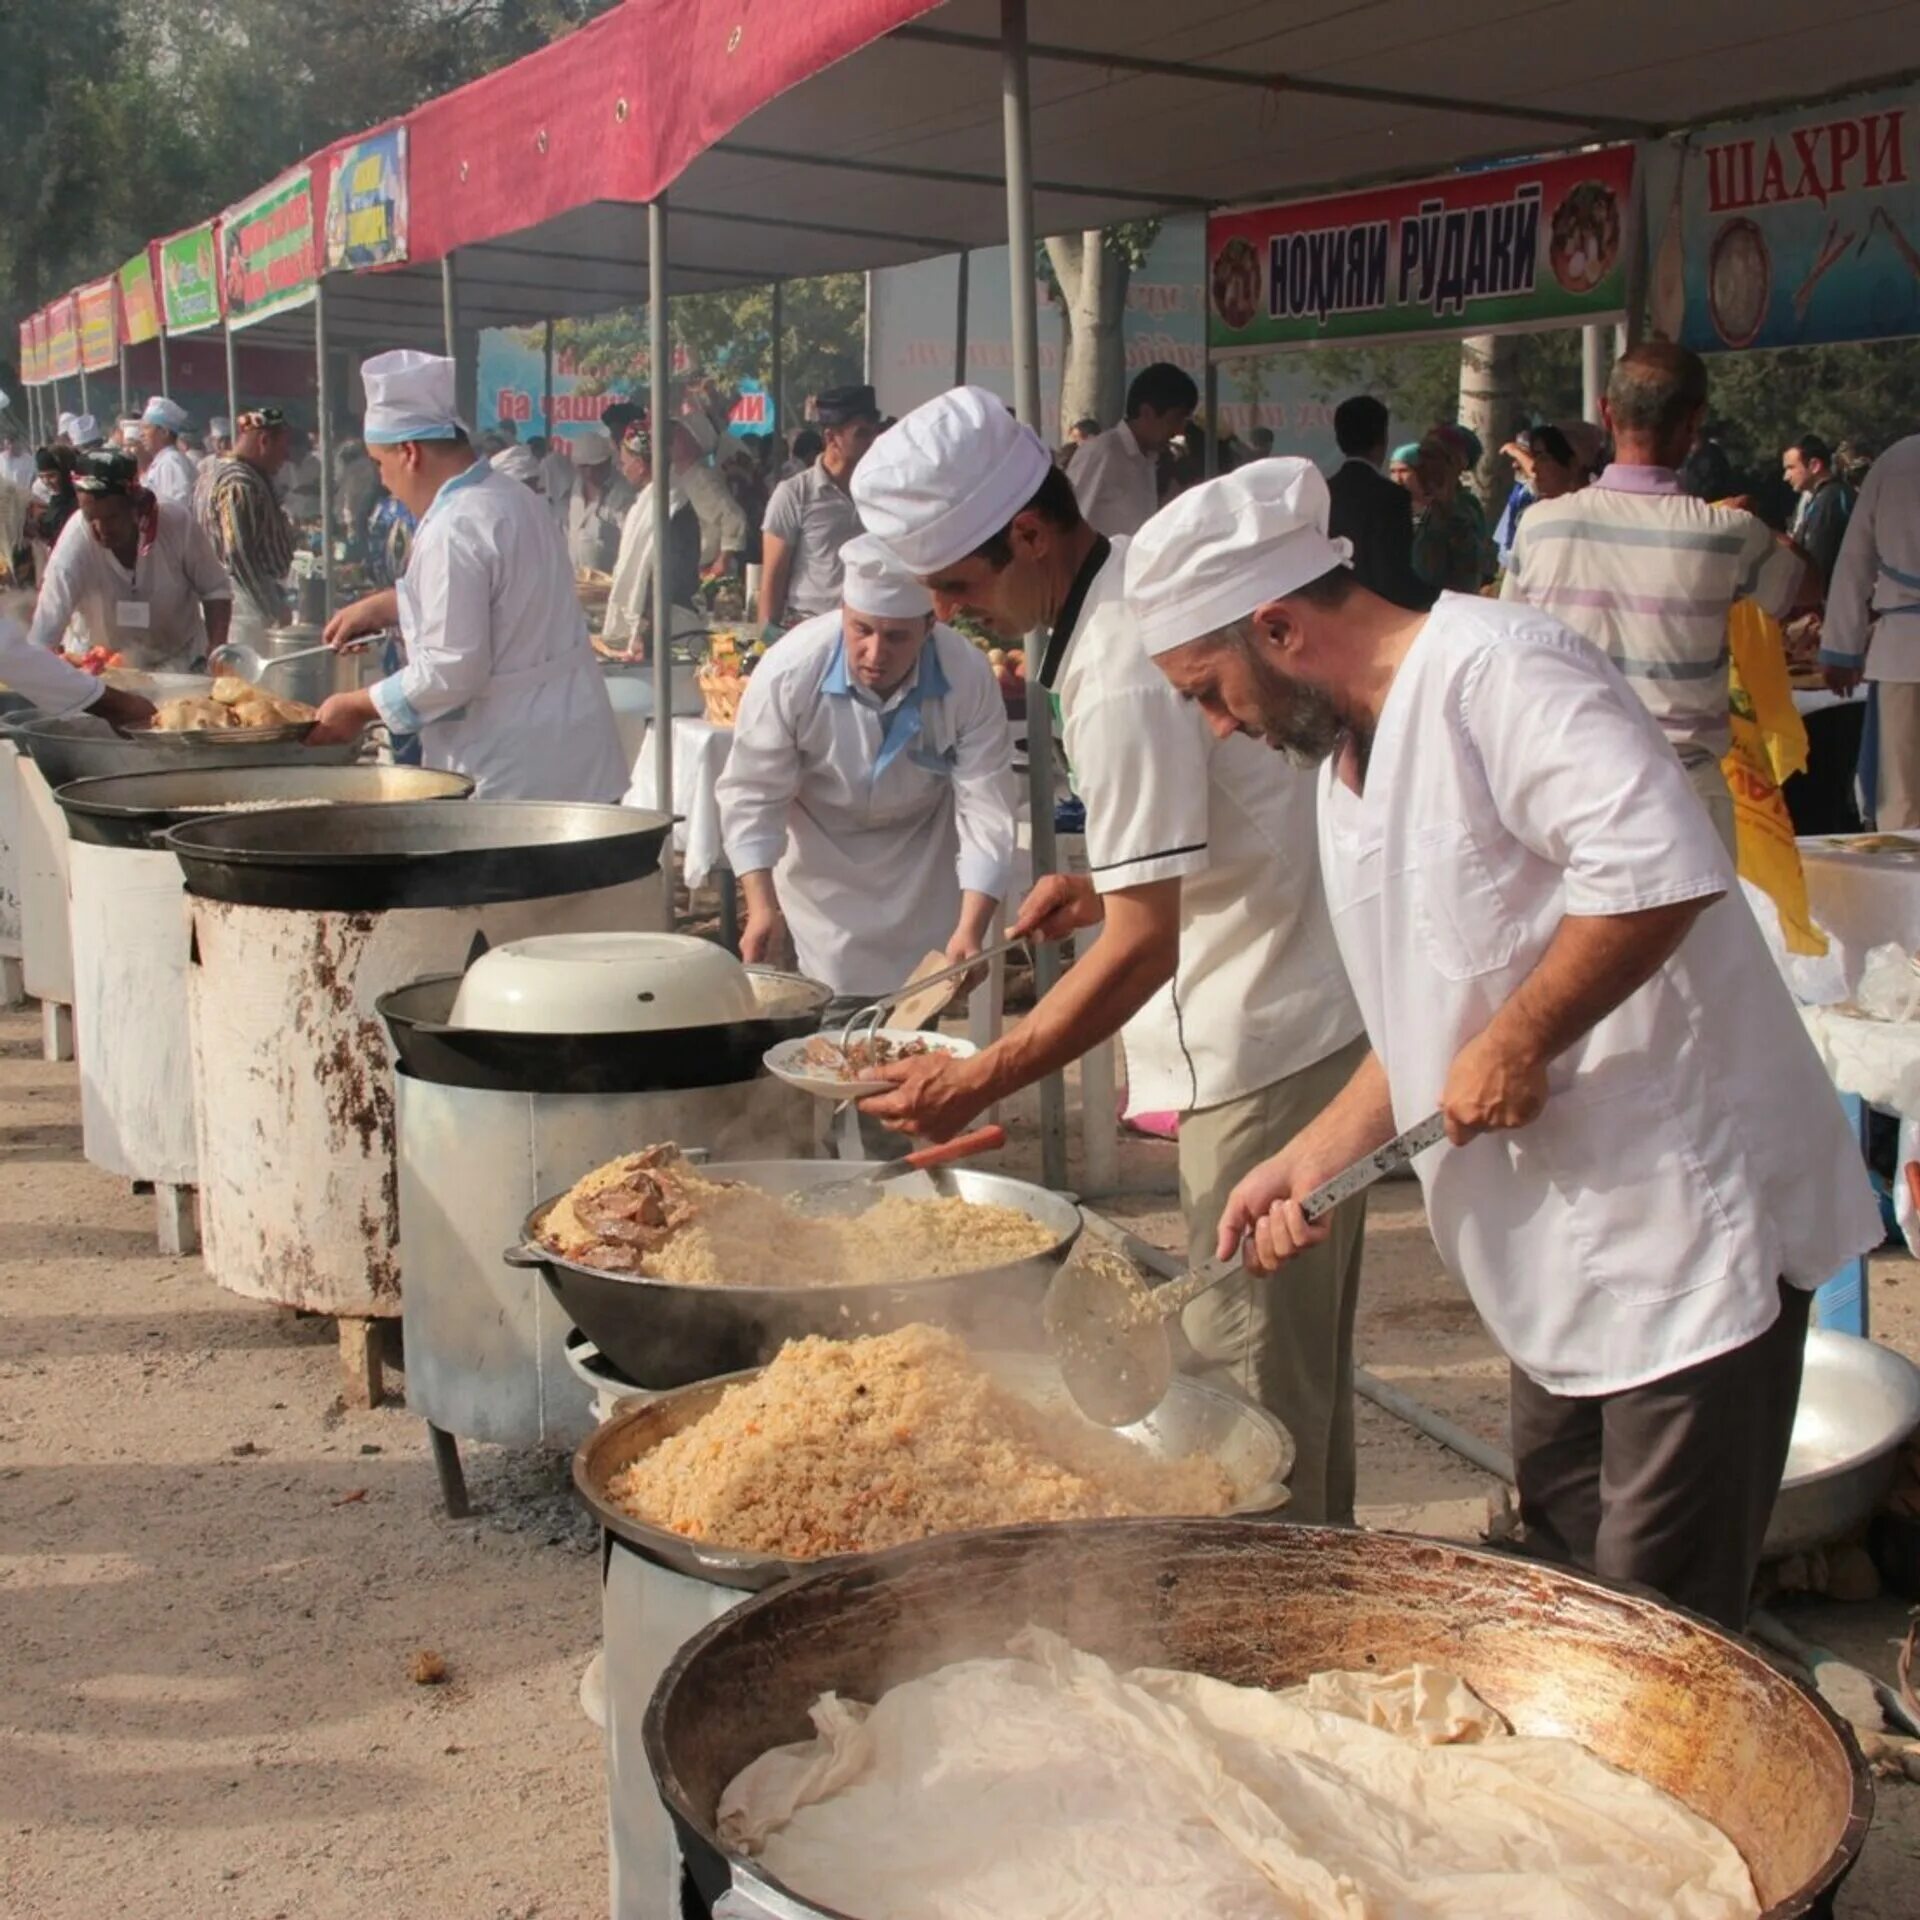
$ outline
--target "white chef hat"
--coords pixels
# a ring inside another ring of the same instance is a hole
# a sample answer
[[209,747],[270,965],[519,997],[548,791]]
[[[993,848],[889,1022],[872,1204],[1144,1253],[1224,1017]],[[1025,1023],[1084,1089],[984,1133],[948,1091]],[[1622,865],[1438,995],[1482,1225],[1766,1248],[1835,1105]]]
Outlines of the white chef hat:
[[186,409],[169,397],[157,395],[149,398],[140,416],[140,424],[158,427],[177,434],[189,425],[190,417]]
[[992,540],[1031,501],[1052,465],[1050,453],[1035,433],[1015,420],[999,397],[979,387],[957,387],[923,404],[878,438],[855,470],[850,490],[863,524],[909,572],[924,579]]
[[77,449],[96,446],[102,442],[103,435],[95,416],[89,412],[76,415],[62,416],[62,426]]
[[518,481],[536,491],[544,490],[540,462],[528,447],[515,441],[491,455],[491,466],[507,477]]
[[840,548],[843,575],[842,600],[846,608],[873,618],[906,620],[923,617],[933,611],[932,596],[873,535],[860,535]]
[[1325,480],[1313,462],[1291,457],[1263,459],[1189,489],[1148,520],[1128,546],[1124,579],[1125,602],[1149,655],[1158,655],[1219,630],[1350,561],[1351,542],[1328,536],[1329,494]]
[[718,444],[718,436],[711,420],[704,411],[697,411],[680,417],[678,424],[684,429],[694,441],[703,456],[713,454]]
[[63,411],[58,414],[57,421],[57,435],[71,439],[73,427],[76,423],[77,416],[70,412]]
[[611,436],[603,427],[586,427],[572,437],[569,450],[575,466],[595,466],[612,460],[614,450]]
[[124,438],[138,431],[145,424],[141,416],[126,416],[116,420],[116,430]]
[[402,348],[364,360],[361,370],[367,401],[363,435],[369,445],[452,439],[466,430],[457,413],[454,361],[445,357]]
[[225,439],[232,439],[232,421],[224,416],[213,416],[209,422],[209,433],[214,437]]

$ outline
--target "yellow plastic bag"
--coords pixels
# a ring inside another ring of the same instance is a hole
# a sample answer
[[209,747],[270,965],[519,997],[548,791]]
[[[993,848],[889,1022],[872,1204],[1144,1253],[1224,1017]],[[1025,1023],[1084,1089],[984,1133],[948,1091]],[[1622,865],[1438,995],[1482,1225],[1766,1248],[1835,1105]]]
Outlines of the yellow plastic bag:
[[1808,765],[1808,741],[1804,722],[1794,706],[1781,628],[1755,601],[1741,600],[1729,612],[1731,748],[1722,765],[1734,801],[1739,874],[1774,900],[1788,951],[1804,955],[1825,955],[1829,942],[1811,919],[1805,880],[1791,820],[1781,789],[1787,779]]

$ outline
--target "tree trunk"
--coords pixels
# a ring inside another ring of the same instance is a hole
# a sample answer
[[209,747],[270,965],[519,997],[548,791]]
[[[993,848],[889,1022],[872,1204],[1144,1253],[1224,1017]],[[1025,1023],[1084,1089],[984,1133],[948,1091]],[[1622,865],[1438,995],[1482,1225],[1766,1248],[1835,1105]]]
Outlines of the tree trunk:
[[1077,419],[1091,417],[1108,427],[1121,419],[1126,387],[1124,316],[1130,269],[1126,261],[1106,245],[1098,229],[1048,238],[1045,243],[1059,285],[1066,322],[1066,339],[1061,391],[1060,423],[1063,436]]
[[1467,335],[1461,342],[1457,416],[1460,423],[1474,432],[1482,443],[1483,457],[1471,477],[1483,500],[1490,503],[1502,498],[1511,481],[1510,466],[1498,450],[1519,424],[1518,341],[1516,335]]

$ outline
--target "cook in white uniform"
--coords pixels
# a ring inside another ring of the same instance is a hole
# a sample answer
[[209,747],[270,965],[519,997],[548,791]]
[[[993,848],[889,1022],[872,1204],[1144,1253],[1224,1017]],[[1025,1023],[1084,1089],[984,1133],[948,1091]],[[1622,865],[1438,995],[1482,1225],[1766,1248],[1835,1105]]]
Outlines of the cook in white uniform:
[[139,419],[147,458],[143,473],[144,483],[157,498],[188,508],[192,502],[197,472],[196,464],[177,445],[178,436],[190,425],[190,417],[184,408],[168,397],[155,395],[148,400]]
[[941,949],[956,961],[981,952],[994,911],[1009,882],[1015,834],[1010,787],[1011,744],[1002,698],[991,666],[964,637],[933,619],[933,599],[871,540],[857,539],[842,549],[844,606],[794,628],[757,666],[741,704],[732,752],[718,790],[725,847],[748,900],[741,955],[751,963],[768,955],[783,917],[791,931],[802,971],[842,996],[869,997],[903,983],[929,950]]
[[[1163,1101],[1181,1112],[1180,1173],[1192,1253],[1209,1255],[1220,1210],[1235,1183],[1338,1094],[1364,1051],[1359,1013],[1345,984],[1318,880],[1313,781],[1240,740],[1217,741],[1151,665],[1120,592],[1127,542],[1100,537],[1039,439],[983,389],[960,388],[927,403],[878,440],[852,481],[854,498],[871,531],[932,588],[941,611],[962,606],[1008,634],[1052,627],[1036,681],[1058,705],[1066,756],[1086,807],[1089,878],[1045,877],[1020,910],[1018,927],[1053,935],[1105,921],[1100,939],[1024,1022],[973,1060],[908,1063],[898,1092],[863,1103],[865,1111],[938,1138],[956,1133],[985,1108],[1108,1039],[1169,983],[1179,1071]],[[1285,1285],[1239,1277],[1189,1307],[1182,1323],[1200,1366],[1276,1412],[1299,1447],[1289,1513],[1310,1521],[1351,1520],[1355,1485],[1350,1366],[1364,1223],[1364,1200],[1341,1208],[1333,1238]]]
[[77,615],[84,624],[87,641],[123,654],[128,665],[147,670],[186,671],[199,669],[210,648],[226,641],[232,610],[232,586],[207,536],[185,507],[158,500],[139,483],[133,455],[100,449],[80,456],[74,480],[79,505],[52,548],[31,630],[33,644],[58,651]]
[[1435,1242],[1511,1360],[1513,1434],[1523,1517],[1534,1548],[1654,1589],[1729,1626],[1740,1626],[1794,1422],[1810,1290],[1881,1235],[1858,1150],[1713,830],[1658,726],[1607,657],[1540,610],[1447,593],[1423,616],[1359,588],[1327,533],[1328,489],[1309,462],[1278,458],[1192,489],[1145,529],[1127,557],[1127,598],[1162,671],[1223,736],[1246,730],[1293,754],[1322,760],[1320,840],[1328,903],[1373,1049],[1333,1106],[1239,1185],[1220,1220],[1218,1244],[1268,1271],[1314,1240],[1297,1196],[1438,1108],[1449,1138],[1417,1161]]
[[387,490],[419,519],[409,565],[397,588],[360,601],[330,621],[325,637],[338,648],[397,619],[409,654],[405,668],[368,688],[334,695],[321,707],[315,742],[351,739],[376,718],[398,733],[419,733],[424,764],[473,776],[477,798],[616,802],[627,784],[613,712],[587,633],[562,539],[540,498],[478,457],[455,413],[454,365],[450,359],[404,350],[371,358],[361,367],[368,400],[364,438]]
[[57,716],[86,711],[125,731],[143,727],[151,721],[154,707],[145,698],[110,687],[104,679],[84,672],[48,649],[34,645],[19,620],[0,608],[0,685],[32,702],[40,711]]

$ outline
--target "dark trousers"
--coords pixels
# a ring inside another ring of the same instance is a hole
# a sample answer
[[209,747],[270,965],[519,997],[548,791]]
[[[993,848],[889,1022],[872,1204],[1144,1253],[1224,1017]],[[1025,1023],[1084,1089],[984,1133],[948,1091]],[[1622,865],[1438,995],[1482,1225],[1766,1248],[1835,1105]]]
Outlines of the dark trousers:
[[1733,1630],[1743,1629],[1764,1536],[1782,1476],[1798,1399],[1811,1294],[1781,1282],[1779,1315],[1770,1328],[1740,1348],[1638,1388],[1588,1398],[1555,1395],[1514,1369],[1511,1380],[1511,1424],[1523,1523],[1533,1550],[1618,1580],[1640,1584]]

